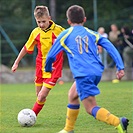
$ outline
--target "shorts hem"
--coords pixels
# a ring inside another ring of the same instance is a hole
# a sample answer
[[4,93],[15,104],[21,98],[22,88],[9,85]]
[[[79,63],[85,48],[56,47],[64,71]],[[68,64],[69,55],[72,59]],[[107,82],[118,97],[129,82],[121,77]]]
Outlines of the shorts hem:
[[42,83],[35,83],[36,86],[42,86],[44,84]]
[[46,83],[43,83],[43,86],[48,87],[46,88],[52,89],[54,86],[51,85]]

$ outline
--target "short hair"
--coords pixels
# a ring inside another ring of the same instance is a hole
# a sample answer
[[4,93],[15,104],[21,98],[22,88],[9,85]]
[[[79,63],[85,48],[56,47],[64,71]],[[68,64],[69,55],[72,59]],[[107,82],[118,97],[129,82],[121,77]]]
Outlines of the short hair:
[[78,24],[83,22],[85,17],[85,11],[84,10],[81,6],[75,5],[71,6],[70,6],[67,11],[66,14],[67,18],[73,23],[78,23]]
[[36,6],[34,10],[34,16],[37,17],[42,17],[43,15],[48,16],[49,16],[49,12],[48,7],[44,6]]

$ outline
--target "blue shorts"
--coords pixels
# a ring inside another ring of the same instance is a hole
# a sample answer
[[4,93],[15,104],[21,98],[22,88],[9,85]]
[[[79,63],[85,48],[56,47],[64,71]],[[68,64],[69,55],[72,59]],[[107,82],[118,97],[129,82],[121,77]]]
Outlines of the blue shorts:
[[101,79],[101,76],[89,75],[91,76],[81,77],[77,77],[75,78],[76,82],[76,88],[78,93],[78,97],[79,96],[81,101],[90,96],[94,96],[100,94],[100,91],[97,86]]

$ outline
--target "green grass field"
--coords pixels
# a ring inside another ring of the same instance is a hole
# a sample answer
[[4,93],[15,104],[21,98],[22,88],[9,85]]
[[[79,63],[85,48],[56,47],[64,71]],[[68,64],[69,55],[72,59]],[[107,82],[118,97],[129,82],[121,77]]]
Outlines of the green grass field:
[[[62,85],[57,84],[48,96],[47,101],[45,106],[38,116],[36,124],[32,127],[26,128],[27,127],[22,127],[18,124],[17,119],[17,115],[20,110],[26,108],[32,108],[33,105],[36,99],[34,84],[2,84],[1,87],[1,92],[0,101],[1,105],[0,110],[1,114],[0,116],[1,122],[0,127],[1,125],[1,129],[0,133],[55,133],[62,129],[64,127],[66,114],[67,98],[67,94],[70,87],[72,83],[65,83]],[[101,89],[101,94],[97,96],[97,102],[99,106],[107,108],[110,112],[120,117],[122,116],[126,116],[130,120],[130,124],[128,129],[128,133],[133,133],[133,83],[131,82],[122,81],[119,83],[114,84],[110,82],[101,82],[99,85],[100,91]],[[81,103],[81,105],[80,114],[79,114],[75,127],[75,133],[117,133],[113,126],[108,125],[104,123],[97,121],[91,116],[86,113]]]

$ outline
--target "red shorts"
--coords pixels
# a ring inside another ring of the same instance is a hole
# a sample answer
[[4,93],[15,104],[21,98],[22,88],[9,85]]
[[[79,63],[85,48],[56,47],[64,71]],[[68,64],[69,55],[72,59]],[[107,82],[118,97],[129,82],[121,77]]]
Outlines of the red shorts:
[[46,78],[36,77],[35,80],[35,85],[38,86],[44,86],[50,89],[51,89],[55,86],[58,79],[59,78],[53,78],[55,77],[50,78]]

